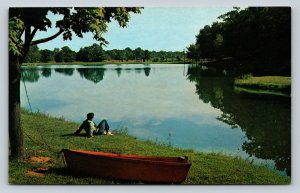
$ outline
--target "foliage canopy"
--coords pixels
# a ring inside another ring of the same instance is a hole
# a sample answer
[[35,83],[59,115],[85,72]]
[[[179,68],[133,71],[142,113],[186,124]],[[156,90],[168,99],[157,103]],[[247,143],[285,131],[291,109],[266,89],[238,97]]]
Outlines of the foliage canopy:
[[[100,7],[98,8],[11,8],[9,14],[9,50],[13,55],[24,57],[28,52],[30,45],[35,45],[49,41],[57,37],[62,34],[64,40],[72,40],[73,33],[77,36],[82,38],[84,33],[88,33],[89,32],[93,34],[93,38],[103,44],[109,44],[103,37],[103,33],[107,32],[107,24],[113,20],[117,21],[121,27],[126,27],[130,17],[130,12],[135,13],[140,13],[140,8],[132,7],[128,8],[122,7],[108,7],[106,8]],[[47,28],[53,27],[53,24],[48,17],[49,12],[63,16],[61,20],[56,21],[55,26],[58,30],[56,33],[46,38],[33,41],[33,39],[37,31],[47,31]],[[21,39],[24,34],[24,41]]]
[[[219,62],[229,58],[231,63],[231,68],[237,68],[249,72],[264,72],[268,73],[289,75],[291,67],[291,7],[249,7],[244,9],[236,8],[218,17],[222,21],[220,21],[204,26],[196,36],[195,46],[191,45],[188,48],[188,56],[193,59],[199,60],[199,58]],[[198,49],[194,49],[196,45]]]

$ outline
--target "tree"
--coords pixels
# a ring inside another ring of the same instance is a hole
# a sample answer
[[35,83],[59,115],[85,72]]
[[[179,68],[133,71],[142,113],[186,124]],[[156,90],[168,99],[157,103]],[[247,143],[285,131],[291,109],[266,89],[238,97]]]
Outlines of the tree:
[[122,50],[116,50],[116,52],[115,59],[118,60],[124,61],[125,57],[125,52]]
[[61,51],[58,51],[60,52],[56,53],[54,60],[55,58],[55,62],[63,62],[63,55]]
[[67,46],[65,46],[61,48],[61,50],[62,58],[63,62],[74,62],[76,57],[76,52],[72,50]]
[[90,52],[91,57],[91,61],[95,62],[99,62],[104,60],[106,56],[105,55],[103,48],[99,45],[95,43],[91,46],[90,45],[90,50],[91,54]]
[[135,58],[135,60],[141,60],[143,56],[143,50],[139,47],[134,50],[133,51]]
[[152,54],[148,51],[150,50],[145,50],[143,54],[143,62],[145,62],[150,59],[151,55]]
[[31,46],[25,59],[24,58],[24,62],[28,63],[29,62],[39,62],[40,60],[41,55],[39,49],[37,45],[33,45],[35,46]]
[[[227,59],[230,59],[230,63],[231,69],[235,69],[240,72],[257,74],[260,75],[291,75],[291,8],[287,7],[251,7],[243,9],[236,8],[218,17],[222,22],[215,22],[211,25],[207,25],[201,29],[199,33],[196,37],[196,45],[200,45],[201,54],[201,58],[206,58],[212,61],[223,61],[225,65]],[[224,66],[217,64],[218,67],[223,68]]]
[[127,47],[127,49],[126,47],[124,51],[125,53],[125,60],[129,61],[127,60],[133,60],[134,59],[133,50],[132,52],[131,48]]
[[158,57],[160,61],[164,62],[167,58],[166,53],[165,51],[159,51],[157,54]]
[[91,62],[96,62],[103,61],[106,57],[105,53],[102,47],[99,45],[95,43],[92,45],[87,47],[81,48],[80,49],[76,55],[76,60],[78,61]]
[[80,49],[76,55],[76,60],[79,61],[89,62],[91,57],[89,54],[90,54],[89,48],[87,47],[83,47],[85,48],[80,48]]
[[[110,7],[105,8],[99,7],[101,8],[10,8],[9,13],[9,100],[9,127],[10,153],[11,157],[19,159],[24,156],[23,137],[23,130],[20,124],[20,76],[21,78],[20,68],[31,46],[50,41],[61,35],[64,40],[72,40],[72,35],[73,33],[82,38],[84,33],[90,32],[94,34],[93,38],[103,44],[109,43],[102,37],[103,32],[107,32],[107,24],[113,20],[117,21],[121,27],[126,27],[130,17],[130,12],[135,13],[140,13],[140,8]],[[52,27],[52,23],[48,16],[48,12],[53,12],[51,13],[62,15],[62,19],[58,20],[55,25],[58,30],[56,33],[46,38],[35,40],[33,39],[38,31],[46,31],[47,29]],[[21,38],[24,34],[24,39]]]
[[187,58],[197,61],[199,60],[201,55],[200,46],[197,44],[198,45],[192,44],[188,46],[187,49]]
[[47,49],[43,50],[40,51],[41,59],[40,57],[41,62],[46,62],[53,61],[54,59],[52,51],[51,51]]

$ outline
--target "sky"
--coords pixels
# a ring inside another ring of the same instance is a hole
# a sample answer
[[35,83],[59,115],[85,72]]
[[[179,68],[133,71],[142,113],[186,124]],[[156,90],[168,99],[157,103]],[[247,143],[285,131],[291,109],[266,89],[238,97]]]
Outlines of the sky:
[[[108,32],[102,36],[110,43],[104,50],[119,49],[124,49],[127,47],[134,49],[138,47],[145,49],[157,51],[163,50],[168,51],[182,51],[189,45],[195,42],[195,37],[205,25],[209,25],[218,20],[217,17],[233,9],[230,7],[185,8],[146,8],[141,11],[141,14],[132,14],[127,27],[123,28],[119,27],[117,22],[114,21],[108,24]],[[74,35],[72,41],[63,41],[62,36],[60,36],[49,42],[38,45],[40,49],[48,49],[52,50],[55,48],[60,48],[64,46],[69,46],[72,50],[77,51],[82,47],[89,46],[96,42],[93,38],[91,33],[87,33],[81,39]],[[51,28],[44,32],[38,32],[34,39],[38,39],[50,36],[59,30],[56,28]],[[52,14],[48,15],[52,21],[55,21],[59,17]],[[55,22],[53,22],[53,26],[55,26]]]

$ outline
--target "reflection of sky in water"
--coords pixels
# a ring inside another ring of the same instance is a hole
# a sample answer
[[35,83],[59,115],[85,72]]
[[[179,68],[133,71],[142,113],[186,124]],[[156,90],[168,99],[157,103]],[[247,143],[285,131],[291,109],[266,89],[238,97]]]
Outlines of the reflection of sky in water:
[[[204,151],[209,151],[220,152],[247,157],[245,153],[241,150],[242,143],[246,140],[244,132],[239,128],[233,129],[226,124],[215,119],[221,115],[221,111],[212,107],[208,104],[203,103],[195,92],[195,84],[185,79],[184,65],[171,65],[110,65],[100,67],[105,68],[103,80],[97,83],[91,81],[84,78],[75,70],[72,76],[67,76],[52,70],[51,76],[47,78],[41,76],[38,81],[34,83],[26,82],[26,84],[32,107],[34,111],[38,110],[58,117],[62,116],[69,120],[75,121],[79,123],[84,120],[87,112],[95,112],[95,122],[99,122],[102,119],[107,119],[112,129],[127,128],[130,134],[142,139],[148,139],[177,147],[187,148]],[[21,84],[21,100],[22,106],[28,106],[23,84]],[[81,66],[72,66],[76,68],[84,68]],[[86,68],[96,68],[94,67],[83,67]]]

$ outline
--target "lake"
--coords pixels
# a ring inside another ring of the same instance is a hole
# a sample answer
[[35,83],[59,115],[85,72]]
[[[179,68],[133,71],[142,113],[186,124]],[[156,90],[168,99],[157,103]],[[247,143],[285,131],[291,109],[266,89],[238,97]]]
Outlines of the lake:
[[[143,140],[150,140],[155,142],[182,148],[192,149],[205,152],[219,152],[249,160],[257,164],[267,165],[271,169],[275,170],[284,175],[291,175],[291,98],[282,96],[262,95],[243,93],[236,89],[233,84],[234,79],[229,72],[212,70],[195,65],[171,64],[128,64],[124,65],[104,65],[98,66],[72,65],[61,65],[30,67],[22,67],[23,82],[21,82],[21,106],[29,109],[31,104],[32,110],[43,112],[56,117],[63,117],[68,120],[80,123],[85,119],[88,112],[95,112],[94,122],[98,123],[103,119],[107,119],[111,129],[127,129],[129,134]],[[27,89],[28,99],[25,93]]]

